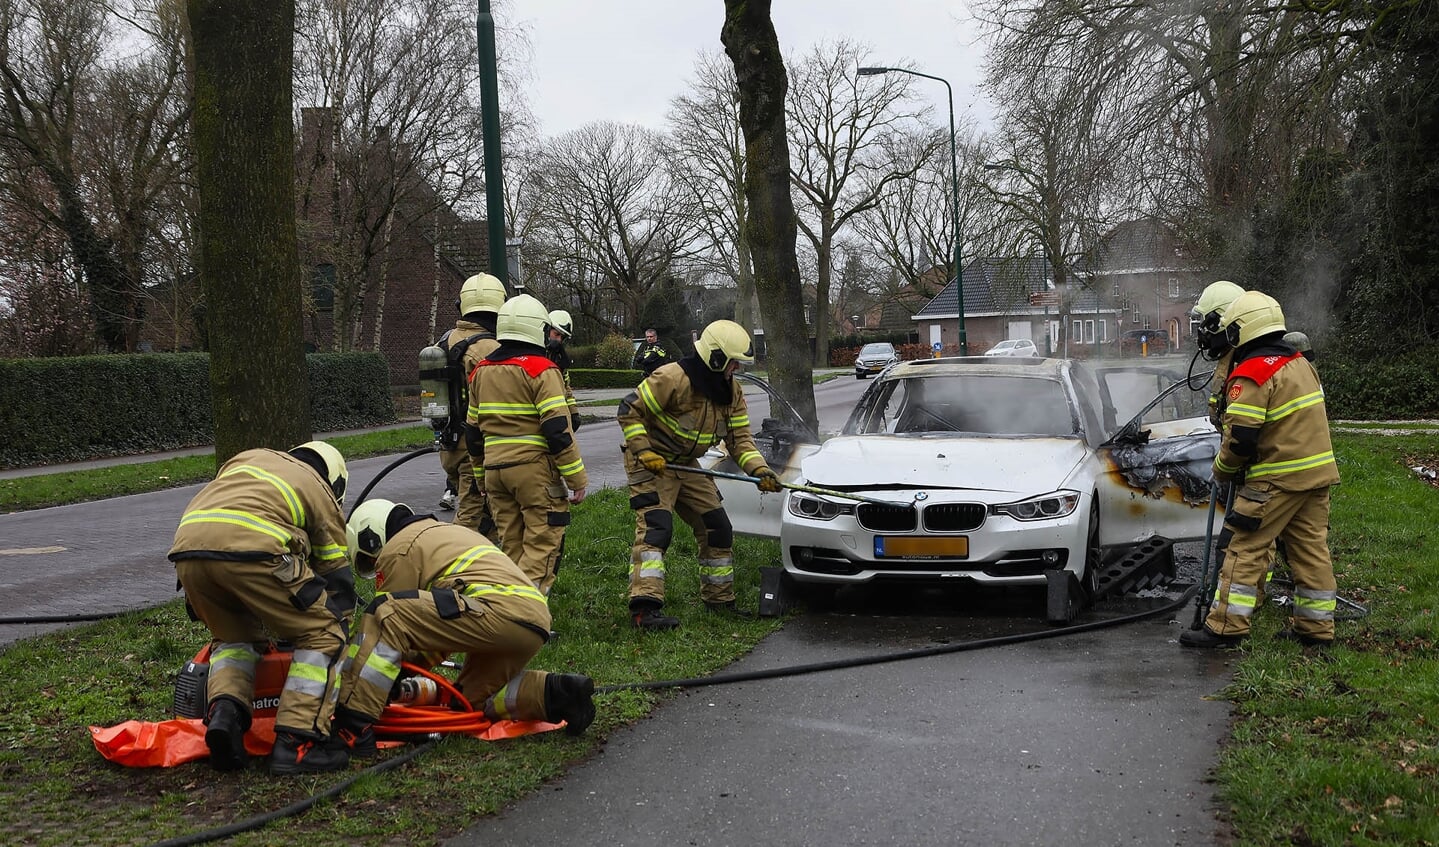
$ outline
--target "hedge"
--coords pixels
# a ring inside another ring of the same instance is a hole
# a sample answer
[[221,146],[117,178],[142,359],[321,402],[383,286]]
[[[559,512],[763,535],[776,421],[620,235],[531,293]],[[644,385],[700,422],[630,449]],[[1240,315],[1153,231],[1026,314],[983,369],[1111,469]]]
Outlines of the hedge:
[[[208,353],[181,353],[0,360],[0,467],[16,467],[177,449],[214,443]],[[307,355],[311,390],[311,427],[320,432],[393,422],[395,416],[388,388],[388,369],[383,357],[372,353]]]
[[1384,358],[1362,359],[1340,355],[1322,355],[1314,361],[1325,389],[1325,402],[1330,419],[1354,419],[1363,420],[1386,419],[1410,420],[1439,418],[1439,344],[1424,347],[1396,350]]

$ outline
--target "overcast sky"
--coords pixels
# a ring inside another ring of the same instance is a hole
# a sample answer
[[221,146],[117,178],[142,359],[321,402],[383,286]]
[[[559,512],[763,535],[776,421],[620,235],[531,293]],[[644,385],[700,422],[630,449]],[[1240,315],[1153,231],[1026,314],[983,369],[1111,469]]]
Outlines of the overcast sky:
[[[496,15],[513,14],[527,31],[533,50],[528,91],[543,134],[554,136],[599,119],[662,128],[670,100],[687,87],[698,52],[722,52],[719,36],[724,10],[723,0],[513,0]],[[979,90],[983,52],[965,1],[937,0],[773,0],[772,17],[785,56],[803,53],[819,41],[846,38],[871,46],[873,64],[910,67],[945,79],[953,86],[956,120],[962,124],[966,113],[985,126],[993,113]],[[949,120],[944,84],[917,78],[913,91],[936,106],[934,119],[942,124]]]

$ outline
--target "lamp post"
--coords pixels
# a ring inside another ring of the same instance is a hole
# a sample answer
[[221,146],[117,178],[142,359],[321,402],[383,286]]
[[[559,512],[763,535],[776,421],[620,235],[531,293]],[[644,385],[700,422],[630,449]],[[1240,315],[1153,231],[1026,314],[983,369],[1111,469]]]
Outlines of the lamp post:
[[951,152],[952,198],[952,218],[958,318],[958,343],[961,356],[968,355],[967,336],[965,325],[965,316],[959,198],[959,185],[957,173],[957,147],[952,87],[948,81],[942,78],[905,68],[871,66],[857,68],[857,76],[883,75],[889,73],[901,73],[938,81],[945,84],[948,94]]

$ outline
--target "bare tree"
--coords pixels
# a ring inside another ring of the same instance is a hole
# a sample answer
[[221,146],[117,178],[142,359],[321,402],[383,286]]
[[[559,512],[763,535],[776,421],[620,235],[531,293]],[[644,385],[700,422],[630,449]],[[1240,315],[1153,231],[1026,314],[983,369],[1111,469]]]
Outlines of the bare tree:
[[735,69],[746,156],[745,190],[749,212],[746,226],[754,258],[759,299],[765,318],[765,343],[772,384],[812,428],[818,429],[812,382],[812,371],[802,310],[802,290],[796,253],[797,221],[789,185],[791,167],[785,113],[788,79],[770,13],[770,0],[725,0],[726,16],[720,38]]
[[285,448],[307,439],[310,433],[309,389],[303,349],[300,279],[295,221],[294,147],[291,102],[294,17],[294,0],[256,4],[227,0],[187,0],[195,69],[195,146],[200,207],[200,257],[207,300],[217,462],[251,447]]
[[[620,333],[632,327],[651,288],[677,274],[676,263],[692,250],[694,223],[680,199],[679,190],[660,156],[658,133],[639,127],[599,121],[552,139],[539,151],[536,175],[530,178],[536,193],[536,226],[543,231],[548,291],[563,292],[588,316]],[[604,307],[605,301],[618,305],[618,309]]]
[[794,80],[787,98],[788,126],[793,147],[792,181],[800,198],[798,226],[817,252],[817,265],[814,324],[816,362],[828,363],[828,340],[834,325],[830,296],[834,239],[855,216],[875,206],[888,183],[913,176],[934,153],[939,140],[930,135],[917,148],[904,130],[926,112],[907,106],[911,78],[902,74],[886,75],[859,80],[854,73],[868,52],[850,41],[817,46],[795,65]]
[[176,153],[190,114],[183,96],[183,57],[180,21],[174,4],[158,2],[135,9],[130,23],[143,22],[146,29],[135,33],[148,47],[128,58],[106,60],[116,34],[108,3],[97,0],[2,0],[0,10],[0,192],[4,202],[26,208],[32,218],[64,233],[72,261],[79,267],[102,346],[113,351],[136,349],[144,315],[147,250],[161,227],[151,212],[159,195],[173,186],[185,169],[185,156]]
[[706,249],[701,261],[702,268],[733,280],[737,287],[735,320],[747,328],[754,328],[755,284],[753,262],[746,230],[747,204],[744,189],[744,138],[740,123],[739,105],[733,65],[719,55],[704,52],[697,61],[689,92],[673,99],[669,115],[670,131],[663,147],[678,184],[683,187],[700,228],[700,238]]

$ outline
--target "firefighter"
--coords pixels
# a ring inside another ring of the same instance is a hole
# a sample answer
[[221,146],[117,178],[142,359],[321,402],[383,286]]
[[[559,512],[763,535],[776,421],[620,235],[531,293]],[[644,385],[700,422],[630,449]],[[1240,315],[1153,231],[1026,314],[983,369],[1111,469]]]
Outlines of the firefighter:
[[656,328],[647,328],[644,332],[644,343],[636,349],[632,362],[632,368],[642,371],[643,376],[647,377],[659,367],[669,362],[669,355],[664,346],[659,343]]
[[1215,363],[1215,369],[1211,378],[1208,402],[1209,417],[1215,428],[1219,430],[1222,417],[1222,404],[1226,381],[1231,365],[1232,349],[1219,327],[1226,307],[1245,291],[1239,285],[1227,280],[1219,280],[1205,287],[1189,316],[1195,328],[1197,344],[1204,358]]
[[546,595],[553,585],[566,526],[570,523],[569,506],[583,501],[588,479],[573,433],[560,369],[544,354],[550,314],[536,298],[522,294],[508,300],[499,312],[497,323],[498,346],[477,365],[471,378],[471,395],[476,399],[471,406],[467,434],[474,472],[486,489],[496,525],[496,538],[501,548]]
[[1299,331],[1291,331],[1285,334],[1283,340],[1311,362],[1315,361],[1317,357],[1312,348],[1312,344],[1307,334]]
[[551,618],[545,597],[518,566],[486,538],[465,527],[439,521],[430,515],[416,515],[405,505],[372,498],[357,506],[348,526],[348,546],[360,575],[375,578],[379,592],[358,620],[344,665],[340,700],[335,712],[335,734],[356,757],[375,753],[374,721],[379,717],[401,672],[401,660],[429,662],[459,651],[466,655],[456,681],[461,694],[490,719],[565,721],[568,735],[581,735],[594,718],[593,682],[588,676],[527,670],[526,666],[548,640]]
[[634,627],[652,630],[676,629],[681,621],[662,612],[665,597],[666,553],[671,541],[675,513],[693,528],[699,550],[701,597],[708,611],[750,616],[736,606],[733,580],[732,527],[711,477],[666,469],[666,463],[697,468],[697,459],[721,440],[745,473],[757,477],[760,491],[777,492],[782,489],[778,477],[768,466],[753,442],[745,398],[733,375],[740,365],[754,361],[749,332],[733,321],[721,320],[707,326],[696,344],[694,353],[657,369],[622,400],[616,416],[623,433],[631,507],[636,511],[637,526],[632,552],[629,610]]
[[1183,632],[1178,640],[1187,647],[1233,647],[1250,634],[1250,618],[1262,599],[1262,586],[1276,538],[1284,541],[1295,587],[1293,618],[1283,636],[1309,646],[1326,646],[1333,642],[1336,584],[1327,543],[1330,487],[1340,482],[1329,433],[1322,389],[1313,365],[1283,340],[1284,318],[1279,304],[1266,294],[1250,291],[1232,301],[1220,324],[1233,351],[1234,366],[1227,382],[1221,445],[1214,462],[1215,480],[1237,486],[1232,509],[1226,514],[1224,555],[1215,601],[1202,629]]
[[354,580],[347,554],[343,502],[348,473],[341,453],[326,442],[311,441],[285,452],[266,449],[245,450],[224,463],[216,477],[190,501],[180,521],[168,557],[173,563],[189,609],[212,632],[205,739],[213,766],[220,770],[237,770],[249,763],[242,738],[250,726],[255,668],[270,634],[293,644],[295,649],[275,720],[276,739],[268,765],[274,774],[321,773],[346,767],[348,755],[327,745],[349,615],[355,606]]
[[580,428],[581,422],[577,404],[570,381],[569,372],[572,362],[564,344],[572,335],[573,325],[571,315],[566,310],[554,310],[549,313],[549,328],[546,341],[546,354],[559,368],[564,381],[566,401],[570,414],[572,430],[576,431]]
[[465,437],[464,419],[458,409],[465,409],[466,416],[474,401],[468,391],[468,377],[479,362],[499,345],[496,336],[497,313],[507,298],[503,283],[493,275],[482,273],[468,278],[460,290],[458,305],[461,316],[455,327],[444,335],[437,344],[448,351],[460,345],[457,377],[465,391],[454,399],[465,401],[463,406],[452,405],[451,423],[441,435],[441,462],[449,481],[459,493],[454,522],[489,536],[495,529],[483,486],[476,482]]

